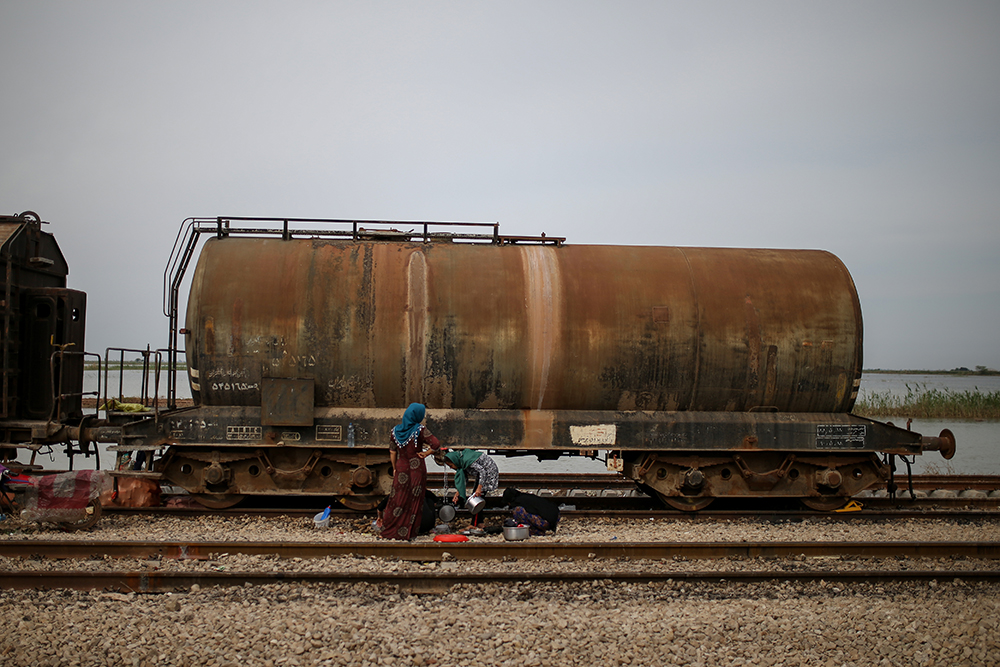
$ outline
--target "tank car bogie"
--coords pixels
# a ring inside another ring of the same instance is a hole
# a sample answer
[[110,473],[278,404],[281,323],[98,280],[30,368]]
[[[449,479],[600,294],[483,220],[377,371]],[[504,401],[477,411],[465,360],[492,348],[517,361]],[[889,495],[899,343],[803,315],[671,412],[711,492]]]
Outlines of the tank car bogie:
[[158,461],[155,470],[171,483],[197,495],[231,496],[258,495],[370,496],[384,497],[390,491],[392,476],[388,455],[384,451],[351,453],[329,448],[316,449],[259,444],[255,447],[219,450],[216,445],[201,447],[171,446],[167,455]]
[[690,453],[653,453],[625,463],[624,474],[669,503],[672,499],[689,504],[692,498],[776,497],[804,498],[849,498],[889,477],[889,470],[875,453],[827,455],[774,452],[731,452],[709,451]]

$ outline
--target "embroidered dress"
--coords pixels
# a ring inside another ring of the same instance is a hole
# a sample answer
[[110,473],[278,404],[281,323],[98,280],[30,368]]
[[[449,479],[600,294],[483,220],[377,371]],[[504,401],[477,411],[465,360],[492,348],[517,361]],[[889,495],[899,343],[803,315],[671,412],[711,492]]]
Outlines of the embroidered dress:
[[396,433],[392,433],[390,447],[396,451],[396,463],[391,491],[383,515],[383,528],[379,537],[390,539],[410,540],[417,535],[423,510],[427,474],[424,459],[416,455],[423,449],[423,444],[428,444],[434,450],[440,449],[439,441],[422,425],[403,443],[397,442]]

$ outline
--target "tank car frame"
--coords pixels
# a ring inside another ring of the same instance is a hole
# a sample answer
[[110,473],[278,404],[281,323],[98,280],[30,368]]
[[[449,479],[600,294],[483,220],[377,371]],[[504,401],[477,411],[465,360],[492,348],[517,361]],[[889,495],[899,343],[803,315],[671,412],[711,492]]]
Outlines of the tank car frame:
[[[428,410],[427,422],[440,441],[509,456],[533,456],[548,460],[564,456],[588,456],[621,461],[621,473],[670,505],[684,510],[700,510],[719,497],[794,497],[817,509],[834,509],[867,487],[889,480],[892,473],[885,455],[908,456],[928,450],[948,450],[953,442],[948,432],[935,439],[853,415],[803,413],[794,415],[636,412],[599,414],[591,412]],[[122,448],[167,448],[154,467],[162,478],[189,491],[208,505],[222,507],[237,503],[244,495],[335,495],[348,507],[371,509],[389,491],[392,477],[385,443],[399,418],[398,409],[346,409],[322,411],[311,426],[262,426],[260,413],[252,409],[191,408],[167,413],[158,429],[148,419],[122,426],[123,437],[134,439]],[[736,443],[730,448],[710,448],[711,443]]]

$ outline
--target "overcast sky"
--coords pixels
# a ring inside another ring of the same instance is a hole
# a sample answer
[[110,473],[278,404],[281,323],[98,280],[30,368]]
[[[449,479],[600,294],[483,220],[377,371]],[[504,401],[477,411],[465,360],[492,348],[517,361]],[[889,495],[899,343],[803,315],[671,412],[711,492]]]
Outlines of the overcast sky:
[[865,367],[895,368],[1000,367],[1000,3],[996,2],[387,2],[61,2],[0,0],[0,213],[36,210],[51,226],[71,267],[70,286],[88,292],[88,348],[165,346],[167,322],[161,311],[162,274],[177,230],[186,217],[223,215],[499,221],[505,234],[548,234],[583,243],[827,249],[842,258],[856,280],[865,319]]

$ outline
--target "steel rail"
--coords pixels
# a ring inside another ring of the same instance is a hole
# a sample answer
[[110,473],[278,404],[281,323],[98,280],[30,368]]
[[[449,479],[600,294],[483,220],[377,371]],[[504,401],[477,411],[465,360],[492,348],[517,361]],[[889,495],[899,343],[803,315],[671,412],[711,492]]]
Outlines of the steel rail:
[[821,557],[884,558],[937,558],[956,557],[1000,560],[1000,542],[693,542],[561,542],[533,541],[519,542],[473,541],[461,543],[421,542],[262,542],[168,541],[0,540],[0,556],[27,558],[161,558],[183,560],[215,560],[223,554],[260,555],[307,559],[347,557],[392,559],[409,561],[474,560],[567,558],[576,560],[625,558],[630,559],[688,559]]
[[[863,510],[844,512],[825,512],[810,510],[703,510],[695,512],[658,509],[586,509],[562,510],[561,517],[586,519],[599,518],[629,520],[638,519],[702,521],[721,521],[739,519],[770,521],[798,521],[821,520],[845,521],[904,519],[1000,520],[1000,499],[991,499],[986,505],[959,498],[964,502],[951,502],[957,499],[947,499],[941,504],[938,499],[929,499],[925,502],[899,501],[874,503],[869,499],[862,499]],[[230,516],[291,517],[312,517],[319,508],[241,508],[218,510],[200,507],[162,507],[140,508],[108,506],[103,508],[106,513],[126,515],[188,517],[211,515]],[[331,509],[331,516],[340,519],[354,519],[374,515],[373,510],[368,512],[345,509]],[[498,509],[483,510],[484,518],[506,516],[506,511]]]
[[[617,473],[502,473],[502,480],[505,485],[520,488],[596,489],[635,488],[635,482]],[[951,489],[989,490],[1000,489],[1000,475],[913,475],[913,489],[923,490],[944,488]],[[897,477],[897,483],[905,483],[905,476]],[[436,472],[430,472],[428,476],[432,479]]]
[[[619,490],[636,490],[636,482],[617,473],[517,473],[503,472],[500,477],[504,487],[512,486],[520,490],[531,489],[547,489],[552,491]],[[913,475],[913,489],[923,491],[939,489],[966,490],[1000,490],[1000,475]],[[434,480],[441,475],[440,471],[428,471],[428,488],[435,490]],[[896,478],[897,483],[902,485],[898,495],[904,494],[905,476]],[[41,471],[45,474],[66,472],[62,470]]]
[[1000,582],[1000,570],[961,571],[927,570],[784,571],[779,570],[724,572],[642,572],[610,573],[605,571],[560,573],[458,572],[415,573],[245,572],[120,572],[28,571],[0,573],[0,587],[13,590],[62,589],[90,590],[97,589],[145,593],[162,593],[188,589],[195,585],[225,587],[293,583],[307,585],[370,584],[395,586],[410,593],[444,593],[454,585],[568,583],[606,582],[617,584],[664,584],[670,586],[694,583],[734,583],[743,584],[769,582],[886,583],[935,581]]

